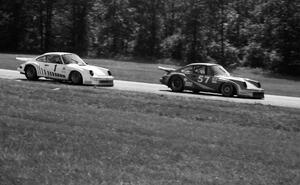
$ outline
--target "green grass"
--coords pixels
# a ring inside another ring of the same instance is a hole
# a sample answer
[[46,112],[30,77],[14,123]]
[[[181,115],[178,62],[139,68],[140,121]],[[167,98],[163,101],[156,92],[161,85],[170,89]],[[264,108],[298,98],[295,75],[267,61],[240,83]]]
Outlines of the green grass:
[[206,184],[210,185],[255,184],[285,184],[298,185],[300,181],[300,109],[293,109],[259,105],[238,104],[227,102],[197,99],[112,90],[108,88],[101,88],[74,86],[51,82],[18,82],[7,80],[0,80],[0,184],[8,185],[13,184],[78,184],[82,185],[99,184],[151,184],[155,185],[166,184]]
[[[108,68],[111,70],[116,79],[134,81],[153,83],[159,83],[159,78],[163,75],[164,71],[158,70],[158,66],[160,65],[168,67],[173,67],[177,68],[178,66],[171,65],[157,64],[153,64],[133,62],[129,62],[113,60],[99,59],[86,59],[87,62],[92,65],[96,65]],[[266,91],[267,94],[281,95],[290,96],[295,96],[300,97],[300,79],[295,77],[284,76],[276,75],[257,69],[239,68],[233,71],[233,75],[250,78],[261,81],[263,87]],[[14,58],[17,56],[31,57],[28,55],[0,54],[0,68],[16,70],[17,66],[23,62],[18,61]]]

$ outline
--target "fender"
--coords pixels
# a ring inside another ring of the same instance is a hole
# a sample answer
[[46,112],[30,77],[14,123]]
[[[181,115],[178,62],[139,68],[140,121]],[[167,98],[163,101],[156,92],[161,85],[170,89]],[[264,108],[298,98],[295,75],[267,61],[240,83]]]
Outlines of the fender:
[[81,71],[80,70],[76,70],[72,69],[67,75],[67,79],[70,80],[70,76],[73,72],[77,72],[81,74],[82,78],[84,78],[84,77]]
[[175,73],[171,75],[168,80],[168,83],[167,83],[170,88],[170,80],[175,76],[177,76],[181,78],[185,86],[185,82],[184,78],[186,78],[183,74],[179,73]]
[[236,91],[237,94],[240,90],[241,89],[239,83],[238,85],[235,81],[227,79],[221,78],[217,79],[222,82],[221,83],[219,87],[218,86],[218,91],[221,92],[221,88],[224,83],[231,83],[234,87]]
[[24,67],[24,71],[27,67],[28,66],[33,66],[38,73],[38,70],[39,64],[35,62],[28,62],[26,63],[25,63]]

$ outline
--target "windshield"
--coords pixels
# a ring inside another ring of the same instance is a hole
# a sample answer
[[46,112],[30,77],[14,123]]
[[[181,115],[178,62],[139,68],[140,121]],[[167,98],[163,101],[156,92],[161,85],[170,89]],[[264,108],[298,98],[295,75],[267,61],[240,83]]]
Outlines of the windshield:
[[214,75],[226,76],[230,76],[230,73],[225,70],[222,66],[218,65],[214,65],[213,67],[212,65],[212,69],[214,73]]
[[64,61],[65,64],[77,64],[81,66],[87,65],[78,55],[72,54],[64,54],[66,55],[62,55],[62,57]]

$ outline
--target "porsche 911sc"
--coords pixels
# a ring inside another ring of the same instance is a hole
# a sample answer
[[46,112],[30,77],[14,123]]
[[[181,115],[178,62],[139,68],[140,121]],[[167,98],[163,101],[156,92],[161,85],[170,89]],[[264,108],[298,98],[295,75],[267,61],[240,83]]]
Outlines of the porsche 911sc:
[[96,66],[86,64],[78,55],[72,53],[60,52],[49,52],[51,53],[46,53],[34,58],[23,58],[17,57],[16,59],[26,63],[21,64],[17,69],[20,73],[25,75],[28,80],[37,80],[41,77],[63,81],[68,81],[76,85],[87,84],[88,85],[113,86],[114,82],[114,78],[111,73],[108,69]]
[[208,63],[193,63],[178,69],[168,68],[159,66],[159,68],[167,73],[160,78],[161,83],[169,87],[172,91],[177,92],[181,92],[185,90],[190,90],[196,93],[201,92],[199,91],[206,92],[219,93],[227,97],[237,96],[242,97],[251,97],[260,99],[264,98],[264,89],[261,88],[260,82],[246,78],[236,77],[231,76],[229,72],[222,67],[221,65]]

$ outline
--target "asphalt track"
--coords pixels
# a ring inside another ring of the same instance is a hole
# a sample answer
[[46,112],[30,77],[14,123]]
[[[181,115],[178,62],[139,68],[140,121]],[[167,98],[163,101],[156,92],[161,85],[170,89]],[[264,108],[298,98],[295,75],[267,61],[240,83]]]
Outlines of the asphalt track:
[[[300,109],[300,98],[298,97],[279,96],[275,95],[265,95],[265,99],[256,99],[242,98],[234,97],[230,98],[224,97],[220,95],[209,93],[204,93],[194,94],[190,92],[176,93],[170,91],[170,89],[163,85],[157,84],[145,83],[129,81],[115,80],[114,83],[114,87],[107,87],[109,88],[118,90],[133,91],[146,93],[150,93],[166,95],[171,96],[179,96],[183,97],[196,98],[212,100],[223,101],[234,102],[238,103],[259,104],[277,106],[283,107],[296,108]],[[19,80],[26,79],[24,75],[20,74],[18,71],[12,70],[0,69],[0,78],[15,80]]]

